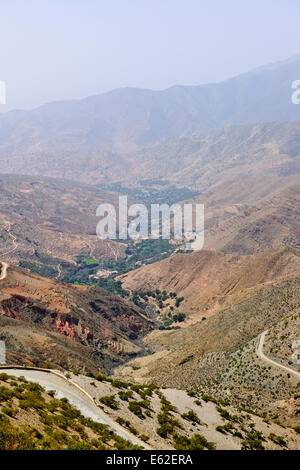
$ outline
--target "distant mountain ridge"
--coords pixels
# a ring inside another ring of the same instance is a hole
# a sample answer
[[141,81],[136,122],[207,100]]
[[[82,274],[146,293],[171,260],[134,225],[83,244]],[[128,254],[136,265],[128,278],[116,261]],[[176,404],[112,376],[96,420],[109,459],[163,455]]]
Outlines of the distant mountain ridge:
[[[31,111],[12,111],[0,116],[0,161],[5,171],[77,179],[80,173],[82,180],[91,181],[91,174],[99,182],[103,178],[110,177],[116,167],[121,175],[127,168],[127,161],[124,155],[176,138],[206,133],[228,125],[249,124],[279,121],[300,121],[300,107],[291,103],[292,82],[300,78],[300,55],[289,60],[255,70],[220,83],[197,86],[177,86],[161,91],[129,88],[119,89],[101,95],[89,97],[83,100],[58,102],[47,104]],[[75,165],[73,177],[72,170]]]
[[300,122],[277,122],[253,125],[229,126],[206,134],[174,139],[140,151],[128,160],[134,170],[122,178],[131,179],[145,177],[167,178],[174,184],[190,187],[203,191],[209,189],[215,184],[219,184],[225,180],[234,178],[270,176],[282,178],[300,174]]

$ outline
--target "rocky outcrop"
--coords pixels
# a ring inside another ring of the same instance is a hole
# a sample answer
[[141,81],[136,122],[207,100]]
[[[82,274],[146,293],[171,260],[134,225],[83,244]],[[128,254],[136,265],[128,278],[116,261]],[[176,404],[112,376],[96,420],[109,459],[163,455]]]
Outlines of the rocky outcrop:
[[[140,347],[136,344],[140,336],[153,328],[153,323],[133,304],[100,288],[80,287],[58,283],[29,273],[17,268],[11,268],[8,276],[0,292],[0,316],[28,325],[29,329],[33,327],[59,335],[72,342],[88,348],[95,353],[96,362],[105,354],[105,362],[115,364],[141,352]],[[44,354],[39,352],[39,356]]]

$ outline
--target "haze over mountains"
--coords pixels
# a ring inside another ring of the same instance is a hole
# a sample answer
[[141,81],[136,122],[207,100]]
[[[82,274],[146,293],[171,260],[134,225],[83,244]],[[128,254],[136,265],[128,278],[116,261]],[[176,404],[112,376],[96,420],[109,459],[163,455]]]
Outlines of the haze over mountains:
[[[115,377],[183,388],[192,387],[199,393],[212,394],[206,401],[222,400],[222,407],[229,400],[239,407],[273,417],[279,415],[291,425],[297,423],[300,411],[297,380],[286,373],[281,374],[274,365],[267,367],[257,355],[256,346],[259,335],[266,329],[273,330],[267,342],[269,356],[290,367],[291,345],[298,337],[300,285],[300,107],[291,103],[292,82],[300,78],[300,55],[287,61],[264,67],[221,83],[192,87],[177,86],[161,91],[121,89],[82,100],[51,103],[31,111],[13,111],[0,116],[0,237],[1,247],[0,260],[11,264],[0,285],[0,338],[6,341],[9,360],[21,364],[77,369],[82,372],[114,371]],[[203,203],[205,207],[205,246],[201,252],[183,253],[186,244],[164,243],[155,245],[156,240],[102,242],[96,236],[96,208],[101,202],[117,205],[119,193],[129,195],[132,201],[148,204],[154,202]]]
[[202,450],[300,450],[300,47],[300,1],[198,1],[58,1],[15,0],[1,3],[0,32],[1,41],[0,104],[0,450],[77,450],[95,450],[104,464],[128,465],[139,469],[145,464],[194,464],[210,454],[191,453]]
[[[114,180],[120,179],[126,169],[143,176],[139,169],[139,161],[142,155],[127,159],[126,155],[171,139],[191,136],[195,134],[201,135],[228,125],[253,124],[278,121],[300,121],[300,107],[292,104],[291,97],[292,93],[291,84],[300,77],[300,55],[289,60],[261,68],[218,84],[212,84],[195,87],[177,86],[161,91],[156,91],[137,89],[120,89],[101,95],[87,98],[83,100],[51,103],[31,111],[12,111],[0,116],[0,161],[5,172],[52,176],[98,183],[107,179]],[[199,149],[199,142],[187,141],[189,152]],[[270,132],[262,127],[261,135],[258,136],[259,143],[263,145],[263,135],[267,139]],[[163,147],[153,150],[154,157],[166,152]],[[293,147],[294,135],[290,135],[291,140],[284,143]],[[243,135],[248,130],[237,130],[232,132]],[[300,147],[297,138],[295,150]],[[170,149],[175,148],[172,143]],[[179,148],[183,145],[180,141]]]

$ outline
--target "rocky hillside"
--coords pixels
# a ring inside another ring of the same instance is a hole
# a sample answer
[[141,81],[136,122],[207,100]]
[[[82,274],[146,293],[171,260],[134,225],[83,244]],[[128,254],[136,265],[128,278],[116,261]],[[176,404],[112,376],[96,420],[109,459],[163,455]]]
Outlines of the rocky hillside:
[[[292,184],[286,186],[279,184],[272,185],[270,180],[260,181],[260,192],[256,186],[258,182],[241,180],[238,185],[234,184],[229,184],[229,188],[225,185],[221,185],[204,194],[201,202],[205,204],[206,217],[205,224],[205,248],[218,250],[229,253],[247,254],[261,252],[276,248],[282,245],[286,245],[300,248],[300,181],[298,176]],[[252,186],[251,192],[246,190]],[[235,194],[241,189],[238,196]]]
[[110,450],[114,449],[123,450],[129,450],[142,448],[122,438],[111,430],[108,426],[84,417],[79,410],[73,407],[66,398],[59,399],[55,397],[55,391],[47,391],[37,383],[28,382],[24,377],[14,377],[0,372],[0,394],[2,407],[0,417],[0,450],[7,450]]
[[16,264],[21,260],[27,260],[33,263],[52,264],[52,269],[59,275],[58,266],[60,262],[74,263],[74,257],[84,254],[91,258],[116,259],[124,255],[125,247],[119,243],[109,242],[101,242],[96,236],[96,227],[99,219],[96,215],[96,210],[99,204],[104,203],[118,204],[118,194],[103,190],[87,185],[39,177],[35,178],[23,176],[6,175],[0,177],[0,221],[1,225],[0,234],[1,245],[0,258]]
[[[293,256],[300,257],[296,251],[286,249],[274,255],[251,257],[263,263],[250,264],[242,277],[243,269],[239,271],[236,284],[231,284],[231,288],[224,297],[222,304],[213,296],[214,306],[203,316],[204,310],[193,316],[191,322],[187,321],[181,324],[181,328],[172,326],[168,329],[153,332],[145,338],[144,343],[150,354],[142,358],[137,358],[115,371],[116,376],[129,377],[137,381],[153,380],[162,385],[181,388],[190,387],[215,397],[228,398],[237,406],[249,407],[272,416],[278,416],[290,423],[296,423],[298,418],[299,380],[293,375],[263,361],[256,353],[258,335],[267,330],[270,331],[263,352],[272,359],[297,371],[299,366],[293,363],[294,353],[298,350],[295,346],[298,336],[300,292],[299,271],[293,268]],[[204,289],[204,293],[210,284],[215,288],[214,277],[218,275],[216,269]],[[201,305],[201,283],[193,294],[198,298],[197,303]],[[235,289],[244,282],[245,289],[238,292]],[[254,277],[258,283],[246,288],[254,281]],[[289,274],[286,279],[279,274]],[[260,283],[260,274],[265,281]],[[199,274],[200,280],[202,275],[200,270]],[[205,299],[204,306],[209,301]]]
[[262,176],[284,179],[292,175],[299,174],[299,158],[300,154],[299,141],[299,122],[291,123],[280,122],[243,126],[229,126],[207,134],[178,138],[142,151],[131,158],[136,168],[133,172],[128,173],[127,179],[133,179],[139,177],[168,179],[171,183],[204,191],[209,189],[214,185],[233,179],[261,177]]
[[[209,449],[226,450],[252,449],[295,450],[300,448],[300,438],[297,429],[285,428],[272,421],[266,420],[254,413],[249,414],[248,410],[238,410],[231,406],[229,401],[211,401],[205,396],[174,389],[161,389],[155,385],[134,385],[128,382],[113,380],[101,375],[87,377],[69,374],[72,379],[93,394],[95,402],[120,426],[153,449],[202,450]],[[87,419],[65,399],[57,399],[54,391],[45,391],[40,385],[27,381],[23,378],[0,374],[0,392],[2,404],[0,427],[0,450],[64,449],[73,450],[84,450],[88,449],[107,450],[113,449],[126,450],[138,448],[130,442],[121,438],[106,425]]]
[[133,152],[117,155],[105,154],[93,152],[89,158],[80,150],[71,152],[67,160],[61,154],[65,149],[51,150],[51,156],[39,153],[33,158],[31,153],[22,152],[20,157],[6,157],[2,167],[8,172],[29,175],[48,176],[93,184],[126,181],[133,183],[137,180],[148,179],[163,179],[174,185],[204,192],[215,184],[219,184],[227,180],[248,177],[252,178],[264,176],[277,178],[283,180],[293,175],[299,175],[299,121],[295,122],[280,122],[242,126],[230,125],[213,132],[184,137],[177,137],[159,144]]
[[298,250],[283,247],[277,250],[255,255],[243,255],[227,254],[204,250],[187,254],[176,254],[167,259],[128,273],[120,277],[124,287],[133,291],[143,292],[152,291],[158,289],[176,293],[178,297],[185,297],[180,307],[187,315],[190,321],[199,321],[203,316],[207,317],[215,313],[217,309],[231,306],[258,293],[263,287],[276,283],[281,280],[294,278],[300,275],[300,255]]
[[9,267],[7,277],[1,281],[0,300],[0,337],[6,342],[8,357],[8,362],[22,364],[35,364],[41,367],[46,364],[54,366],[84,369],[89,367],[93,370],[101,369],[107,370],[115,363],[125,360],[141,351],[141,347],[137,343],[138,338],[153,328],[152,322],[134,305],[98,287],[86,287],[61,284],[17,268]]
[[297,449],[300,443],[298,435],[294,433],[292,429],[285,428],[256,414],[248,410],[232,406],[230,400],[215,400],[203,393],[190,390],[182,390],[171,388],[161,389],[154,384],[143,385],[142,382],[133,385],[129,382],[100,377],[98,379],[71,375],[72,380],[81,385],[95,397],[103,406],[104,411],[123,426],[147,437],[147,442],[153,449],[195,449],[200,448],[223,450],[234,450],[255,448],[255,444],[251,441],[256,436],[260,442],[256,442],[257,448],[274,449],[282,448],[274,438],[274,434],[290,441],[290,446]]
[[297,309],[284,317],[279,323],[274,325],[270,328],[266,337],[264,350],[266,355],[275,361],[285,365],[290,366],[295,370],[300,372],[300,309]]

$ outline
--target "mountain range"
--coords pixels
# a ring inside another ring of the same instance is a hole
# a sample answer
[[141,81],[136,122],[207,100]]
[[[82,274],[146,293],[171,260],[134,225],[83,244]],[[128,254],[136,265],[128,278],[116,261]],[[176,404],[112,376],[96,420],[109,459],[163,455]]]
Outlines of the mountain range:
[[[300,120],[300,107],[292,104],[292,82],[300,77],[300,55],[289,60],[258,69],[218,84],[212,84],[193,87],[177,86],[161,91],[125,88],[81,100],[49,103],[31,111],[11,111],[0,116],[0,162],[4,172],[50,176],[95,183],[120,178],[130,169],[139,176],[139,159],[127,158],[136,152],[149,148],[154,157],[162,154],[160,149],[151,149],[155,145],[179,138],[205,134],[228,125],[251,125],[268,122],[284,121],[288,122]],[[253,141],[252,131],[246,130],[233,131],[238,144],[239,136],[244,140]],[[190,153],[194,153],[205,144],[205,140],[186,142]],[[260,145],[265,144],[264,139],[268,140],[270,132],[263,127],[259,137]],[[290,140],[286,143],[286,150],[292,147],[295,152],[299,147],[299,139],[294,144],[292,135]],[[224,141],[220,141],[208,150],[213,151],[212,158]],[[172,143],[169,150],[175,150]],[[280,134],[285,134],[285,126]],[[276,132],[280,129],[277,124]]]
[[[140,412],[145,413],[145,428],[158,447],[165,445],[153,422],[160,419],[160,405],[171,406],[159,395],[146,394],[147,387],[136,384],[156,382],[161,387],[176,387],[183,390],[168,389],[177,406],[182,398],[199,413],[207,408],[222,414],[212,432],[226,449],[226,435],[234,446],[240,437],[232,433],[253,437],[249,430],[237,427],[237,422],[219,405],[244,413],[260,414],[259,423],[264,428],[279,417],[285,425],[295,426],[299,417],[299,384],[293,373],[299,374],[299,367],[291,362],[293,344],[299,339],[300,257],[300,107],[291,102],[292,82],[300,78],[300,55],[287,61],[260,68],[221,83],[193,87],[177,86],[161,91],[124,88],[81,100],[50,103],[30,111],[12,111],[0,116],[0,239],[1,245],[0,338],[6,342],[8,361],[20,365],[59,368],[96,393],[119,393],[123,416],[112,416],[128,427],[128,407],[132,409],[139,433],[143,431]],[[205,243],[203,251],[183,254],[185,244],[164,243],[153,245],[157,240],[100,242],[95,233],[97,223],[96,210],[100,203],[118,204],[118,194],[128,194],[131,202],[203,203],[205,207]],[[259,355],[257,346],[263,333],[266,339],[264,346],[268,363]],[[130,390],[136,394],[128,395],[119,379],[130,380]],[[113,396],[99,396],[108,408],[114,401]],[[114,375],[117,380],[103,378],[102,372]],[[142,408],[149,399],[153,408]],[[171,420],[168,409],[163,419]],[[209,437],[210,428],[203,433]]]

